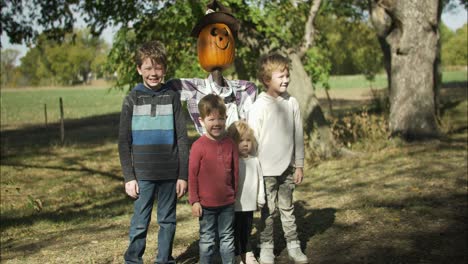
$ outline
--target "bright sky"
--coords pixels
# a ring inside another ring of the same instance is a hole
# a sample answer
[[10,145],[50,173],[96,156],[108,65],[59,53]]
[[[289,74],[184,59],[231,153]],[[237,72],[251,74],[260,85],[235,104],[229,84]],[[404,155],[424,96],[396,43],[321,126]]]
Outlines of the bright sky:
[[459,6],[454,10],[449,12],[444,12],[442,15],[442,20],[448,27],[454,31],[456,30],[465,24],[468,23],[467,13],[468,13],[463,7]]
[[[442,20],[448,27],[454,31],[462,26],[468,22],[467,11],[463,7],[459,6],[450,12],[444,12],[442,15]],[[28,48],[24,45],[14,45],[9,42],[9,38],[4,34],[2,34],[1,39],[2,49],[15,49],[21,52],[19,57],[22,57],[26,54]],[[116,32],[116,28],[108,28],[103,31],[102,36],[107,43],[111,44],[113,41],[113,37]],[[18,59],[17,64],[19,64],[19,58]]]

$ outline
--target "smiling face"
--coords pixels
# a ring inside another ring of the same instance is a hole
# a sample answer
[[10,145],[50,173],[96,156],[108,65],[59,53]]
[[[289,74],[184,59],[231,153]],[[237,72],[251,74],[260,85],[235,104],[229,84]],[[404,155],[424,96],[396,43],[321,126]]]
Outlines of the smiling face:
[[216,140],[220,139],[224,136],[225,132],[226,120],[226,116],[220,114],[218,109],[214,109],[211,113],[203,118],[199,118],[200,123],[204,126],[206,132],[206,136],[212,140]]
[[141,75],[143,80],[143,84],[147,87],[151,89],[158,89],[159,84],[160,84],[164,81],[165,69],[163,65],[155,62],[150,59],[151,58],[145,58],[141,66],[137,66],[137,70],[140,75]]
[[266,87],[267,85],[267,89],[266,93],[275,98],[286,92],[289,84],[289,72],[288,68],[285,68],[281,70],[276,70],[272,72],[270,80],[265,81]]
[[200,32],[198,37],[197,46],[199,62],[203,69],[209,72],[213,71],[215,69],[223,70],[229,67],[234,61],[235,49],[235,43],[233,35],[230,29],[227,25],[220,23],[213,24],[210,24],[204,27]]

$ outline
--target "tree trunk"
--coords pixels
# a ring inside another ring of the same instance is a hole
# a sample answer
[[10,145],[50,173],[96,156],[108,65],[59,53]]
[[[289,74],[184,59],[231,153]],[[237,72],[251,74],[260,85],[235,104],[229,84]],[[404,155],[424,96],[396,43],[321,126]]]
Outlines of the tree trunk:
[[313,46],[316,32],[314,25],[314,21],[321,4],[321,0],[315,0],[310,7],[308,19],[306,23],[303,41],[299,48],[288,52],[291,60],[292,68],[290,72],[290,76],[291,82],[287,90],[297,99],[301,109],[301,113],[304,124],[305,134],[307,138],[306,144],[310,156],[317,156],[323,159],[329,158],[338,155],[340,151],[337,147],[336,143],[330,129],[329,124],[325,117],[314,91],[311,80],[304,68],[301,59],[305,54],[307,50]]
[[312,83],[304,68],[300,58],[296,51],[289,54],[292,64],[292,68],[290,72],[290,76],[291,82],[287,91],[297,99],[301,109],[302,118],[304,123],[304,131],[307,138],[306,143],[309,151],[309,155],[317,156],[323,159],[329,158],[338,154],[339,152],[330,129],[329,124],[325,118],[318,100],[313,89]]
[[390,26],[383,31],[376,27],[380,36],[385,38],[390,47],[391,52],[390,95],[389,93],[390,107],[389,125],[391,136],[397,136],[407,139],[425,139],[439,136],[439,131],[436,114],[438,88],[440,79],[437,74],[440,61],[438,57],[438,48],[439,36],[438,25],[440,18],[440,11],[441,5],[440,0],[429,0],[425,1],[415,0],[373,0],[371,4],[371,14],[375,27],[378,14],[384,11],[385,21],[391,20]]

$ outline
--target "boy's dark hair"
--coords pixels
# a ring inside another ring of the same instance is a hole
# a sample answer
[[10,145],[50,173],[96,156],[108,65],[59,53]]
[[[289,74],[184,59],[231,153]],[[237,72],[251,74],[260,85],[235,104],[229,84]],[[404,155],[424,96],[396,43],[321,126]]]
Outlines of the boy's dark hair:
[[257,77],[260,82],[264,85],[266,89],[268,88],[265,83],[266,81],[270,81],[272,76],[272,72],[278,70],[282,71],[286,69],[291,69],[291,65],[290,59],[278,53],[271,53],[261,57],[258,62],[258,67]]
[[167,58],[166,51],[164,46],[161,42],[157,41],[148,41],[150,42],[143,43],[136,51],[134,59],[137,66],[140,67],[145,59],[150,58],[153,63],[157,63],[163,65],[164,69],[166,69],[167,63]]
[[218,110],[220,115],[222,116],[226,116],[226,107],[223,100],[220,96],[213,94],[208,94],[202,98],[198,104],[198,108],[200,115],[202,119],[211,114],[214,110]]

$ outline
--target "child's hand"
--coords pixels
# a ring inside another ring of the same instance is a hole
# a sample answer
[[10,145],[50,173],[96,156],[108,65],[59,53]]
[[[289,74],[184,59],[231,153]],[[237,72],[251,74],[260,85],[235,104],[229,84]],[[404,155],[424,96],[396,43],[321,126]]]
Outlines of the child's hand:
[[264,203],[257,203],[257,210],[259,210],[259,211],[264,207]]
[[192,215],[195,217],[201,217],[202,215],[202,208],[200,203],[198,202],[197,202],[192,205]]
[[187,181],[183,180],[177,180],[176,189],[177,197],[180,198],[186,193],[187,189]]
[[128,195],[132,198],[137,199],[139,194],[139,188],[138,184],[136,180],[132,180],[130,181],[125,183],[125,190],[127,194]]
[[303,168],[296,168],[295,171],[293,178],[295,184],[299,184],[302,183],[303,179]]

